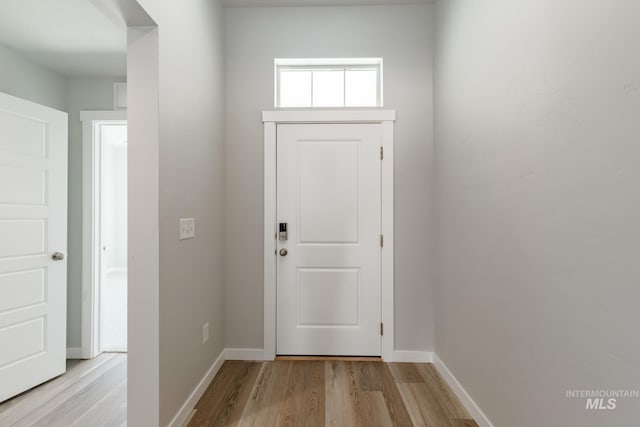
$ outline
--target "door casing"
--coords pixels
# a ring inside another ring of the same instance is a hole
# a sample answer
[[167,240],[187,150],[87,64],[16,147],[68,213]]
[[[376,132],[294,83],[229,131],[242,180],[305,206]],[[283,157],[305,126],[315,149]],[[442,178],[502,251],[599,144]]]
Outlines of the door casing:
[[100,305],[99,292],[100,276],[101,272],[100,267],[100,168],[99,170],[101,148],[96,145],[95,131],[97,126],[103,123],[118,123],[127,124],[127,111],[81,111],[80,118],[83,125],[83,247],[82,314],[81,359],[90,359],[100,354],[99,337],[99,309]]
[[381,143],[383,151],[382,172],[382,232],[385,240],[382,249],[382,320],[384,327],[382,338],[382,358],[387,362],[394,362],[394,213],[394,174],[393,167],[395,110],[371,110],[280,110],[263,112],[264,134],[264,315],[264,340],[263,359],[272,361],[276,355],[276,242],[277,211],[276,206],[277,182],[277,125],[288,123],[304,123],[351,124],[378,123],[382,125],[382,139]]

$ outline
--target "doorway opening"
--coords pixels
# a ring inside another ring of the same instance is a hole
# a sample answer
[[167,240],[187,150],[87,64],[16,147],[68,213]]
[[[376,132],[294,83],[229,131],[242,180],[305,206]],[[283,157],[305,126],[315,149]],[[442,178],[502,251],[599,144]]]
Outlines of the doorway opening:
[[81,115],[84,133],[84,222],[85,226],[84,257],[85,293],[88,297],[83,305],[83,358],[92,358],[103,352],[127,352],[127,162],[127,130],[126,111],[83,111]]
[[94,144],[100,147],[99,183],[100,233],[98,245],[100,249],[99,276],[98,288],[100,304],[99,309],[99,352],[126,352],[127,348],[127,126],[126,121],[100,121],[94,123]]

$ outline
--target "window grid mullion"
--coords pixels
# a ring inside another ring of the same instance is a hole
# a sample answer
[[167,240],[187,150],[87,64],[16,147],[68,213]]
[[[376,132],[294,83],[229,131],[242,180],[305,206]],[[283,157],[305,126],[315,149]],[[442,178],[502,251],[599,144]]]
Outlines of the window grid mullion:
[[346,69],[345,67],[342,71],[343,75],[343,107],[346,107]]
[[311,77],[311,86],[310,84],[311,91],[311,95],[310,100],[311,98],[311,103],[310,107],[313,108],[314,106],[314,72],[312,69],[310,73],[311,74],[310,79]]
[[317,71],[324,70],[333,70],[342,72],[343,87],[342,100],[343,98],[342,107],[347,107],[346,97],[347,85],[346,74],[348,70],[367,70],[376,72],[375,105],[370,106],[381,106],[382,102],[382,72],[381,74],[382,62],[368,64],[364,63],[350,64],[333,64],[329,63],[323,64],[313,64],[305,65],[301,64],[276,66],[276,85],[278,86],[275,94],[277,107],[282,108],[282,97],[281,72],[290,70],[307,71],[310,73],[310,108],[315,108],[314,85],[314,78]]

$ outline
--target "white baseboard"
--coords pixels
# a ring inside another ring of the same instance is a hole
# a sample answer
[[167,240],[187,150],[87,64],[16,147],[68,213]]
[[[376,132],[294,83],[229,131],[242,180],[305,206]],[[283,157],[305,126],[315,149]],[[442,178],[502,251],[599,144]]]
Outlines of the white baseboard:
[[480,427],[495,427],[458,381],[444,363],[439,359],[437,355],[434,355],[433,362],[436,369],[461,401],[464,406]]
[[168,425],[168,427],[182,427],[189,418],[192,413],[193,409],[206,390],[209,385],[219,370],[225,360],[225,350],[223,350],[219,356],[214,362],[195,388],[177,413]]
[[412,351],[394,350],[394,362],[422,363],[431,363],[433,360],[433,352],[419,351]]
[[75,348],[67,348],[66,351],[66,358],[69,359],[84,359],[82,349],[78,347],[73,347]]
[[226,348],[225,351],[225,356],[226,360],[237,360],[256,361],[260,361],[265,360],[264,355],[264,349],[244,348]]

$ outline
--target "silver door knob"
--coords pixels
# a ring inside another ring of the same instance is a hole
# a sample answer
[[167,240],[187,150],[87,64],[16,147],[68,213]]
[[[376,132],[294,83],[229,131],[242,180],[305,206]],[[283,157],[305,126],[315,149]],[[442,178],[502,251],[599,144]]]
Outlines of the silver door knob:
[[64,260],[64,254],[60,252],[54,252],[51,257],[53,261],[60,261]]
[[279,252],[280,256],[286,256],[288,253],[287,249],[283,249],[285,248],[281,249],[280,250]]

